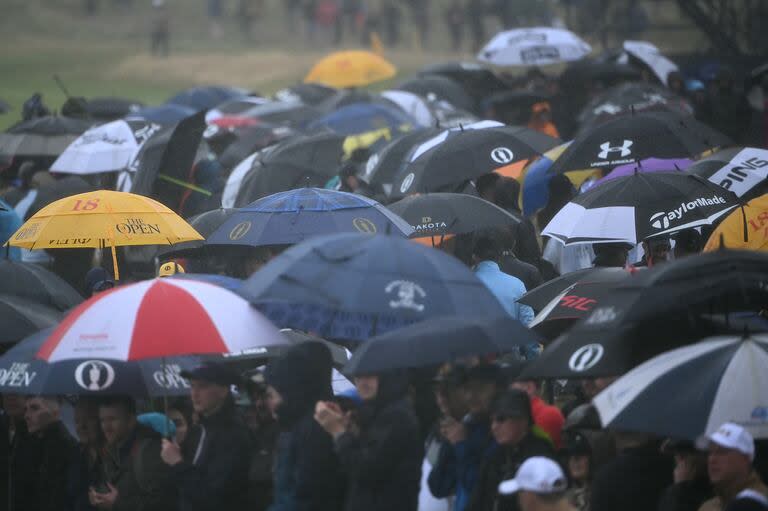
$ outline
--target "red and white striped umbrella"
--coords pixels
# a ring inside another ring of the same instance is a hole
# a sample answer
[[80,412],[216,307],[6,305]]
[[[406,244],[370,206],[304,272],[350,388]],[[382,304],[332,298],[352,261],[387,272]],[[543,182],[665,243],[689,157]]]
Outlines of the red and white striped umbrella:
[[37,353],[37,357],[50,362],[61,360],[95,357],[101,359],[130,360],[173,356],[232,353],[262,347],[288,344],[288,340],[263,316],[244,299],[229,291],[213,284],[190,280],[155,279],[117,288],[95,296],[79,306],[66,316]]

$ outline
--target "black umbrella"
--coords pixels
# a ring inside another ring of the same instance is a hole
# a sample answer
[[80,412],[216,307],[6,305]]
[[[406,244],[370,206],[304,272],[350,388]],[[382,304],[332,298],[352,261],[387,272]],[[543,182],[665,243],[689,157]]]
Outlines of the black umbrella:
[[441,130],[436,127],[408,132],[394,139],[388,143],[378,152],[371,155],[361,177],[369,184],[373,186],[381,186],[390,185],[399,171],[407,164],[407,155],[414,147],[439,134]]
[[391,198],[399,198],[408,194],[444,191],[448,188],[494,171],[501,171],[506,167],[539,155],[560,144],[560,140],[527,128],[495,125],[487,122],[482,122],[463,128],[455,128],[447,130],[415,147],[409,155],[408,165],[400,171],[393,182]]
[[243,180],[235,205],[241,207],[261,198],[278,192],[306,186],[323,186],[328,180],[336,175],[343,152],[343,137],[332,133],[322,133],[315,135],[298,137],[284,141],[256,159],[252,168]]
[[0,264],[0,294],[18,296],[51,307],[62,312],[66,311],[82,302],[83,298],[78,292],[56,274],[35,264],[2,260]]
[[60,320],[62,316],[61,312],[45,305],[17,296],[12,295],[0,294],[0,333],[0,344],[15,343],[41,329],[55,326]]
[[768,295],[768,256],[755,252],[721,250],[667,263],[633,276],[617,284],[612,292],[584,319],[546,348],[541,356],[525,372],[530,377],[584,378],[622,374],[636,365],[662,352],[716,333],[733,331],[729,323],[710,319],[712,314],[763,309]]
[[252,118],[264,122],[296,128],[301,128],[311,121],[319,117],[323,114],[322,110],[317,107],[309,105],[296,101],[287,102],[277,101],[267,103],[253,107],[238,114],[239,116]]
[[95,97],[87,100],[85,107],[88,116],[99,121],[108,121],[120,119],[136,111],[145,105],[142,102],[131,99],[116,97]]
[[4,133],[0,134],[0,155],[7,157],[55,157],[62,153],[77,137],[83,133],[92,125],[92,121],[66,117],[46,116],[18,123],[10,128]]
[[440,317],[427,320],[371,338],[357,349],[345,367],[344,373],[352,375],[375,374],[395,369],[425,367],[456,361],[465,357],[478,356],[511,352],[514,348],[540,342],[540,337],[516,320],[504,315],[505,317]]
[[560,83],[563,88],[568,89],[578,86],[587,88],[596,83],[602,84],[606,88],[626,81],[633,82],[641,80],[641,75],[639,71],[633,67],[627,64],[621,64],[617,62],[612,58],[603,58],[599,57],[593,59],[587,58],[571,63],[562,74],[560,78]]
[[415,231],[411,237],[415,238],[468,233],[487,228],[502,227],[519,224],[520,220],[501,208],[483,199],[465,194],[451,193],[436,193],[407,197],[387,207],[407,221]]
[[[290,342],[285,344],[255,348],[241,352],[226,354],[222,357],[228,365],[232,364],[237,367],[238,372],[243,372],[265,364],[271,359],[279,357],[296,345],[307,342],[319,342],[325,345],[329,350],[331,354],[334,366],[338,368],[342,367],[348,362],[349,358],[346,349],[339,345],[330,342],[324,339],[297,330],[289,329],[282,329],[281,333]],[[215,360],[221,360],[221,357],[210,357]]]
[[280,90],[274,94],[275,100],[286,102],[295,101],[299,101],[309,105],[317,105],[332,97],[338,93],[338,89],[315,83],[300,83]]
[[708,157],[698,161],[688,168],[686,172],[700,176],[733,192],[744,200],[748,200],[764,193],[764,186],[768,177],[768,150],[749,147],[736,147],[719,151]]
[[603,92],[598,95],[584,107],[578,117],[578,121],[580,125],[580,133],[586,133],[605,122],[628,114],[652,111],[672,112],[680,115],[689,116],[693,114],[693,109],[687,100],[673,93],[667,88],[643,82],[620,84]]
[[446,62],[427,66],[419,71],[419,75],[437,75],[446,77],[454,81],[462,86],[464,90],[472,96],[478,104],[484,99],[494,94],[507,90],[508,86],[492,71],[486,67],[474,62]]
[[278,142],[296,134],[291,128],[264,124],[255,126],[238,129],[228,133],[232,139],[225,149],[220,155],[218,159],[223,168],[227,170],[232,169],[239,163],[250,155]]
[[486,115],[492,113],[494,119],[510,124],[525,124],[529,121],[531,114],[531,108],[537,103],[550,101],[552,97],[548,94],[540,91],[520,90],[505,90],[486,97],[482,103],[483,111]]
[[25,220],[29,219],[30,217],[49,204],[63,198],[70,196],[95,190],[96,187],[84,180],[81,176],[67,175],[49,184],[44,185],[39,188],[37,195],[25,214]]
[[472,97],[463,89],[461,85],[448,77],[437,75],[422,75],[408,80],[399,84],[396,88],[402,90],[408,91],[428,99],[436,99],[446,101],[457,108],[471,112],[475,112],[477,107]]
[[[231,208],[220,208],[198,214],[188,219],[188,223],[199,233],[206,239],[231,216],[237,211]],[[180,257],[188,257],[196,253],[197,250],[205,245],[205,240],[195,240],[161,248],[158,255],[164,260]]]
[[624,268],[601,267],[587,268],[568,273],[547,282],[525,293],[517,302],[530,306],[536,311],[540,311],[546,307],[549,303],[575,284],[582,282],[618,282],[626,278],[629,274]]
[[229,100],[247,97],[249,94],[247,90],[233,87],[221,86],[200,86],[187,89],[178,93],[166,101],[166,103],[176,104],[192,108],[197,111],[207,110]]
[[608,121],[598,126],[591,131],[577,137],[550,168],[549,173],[562,173],[574,170],[600,168],[608,171],[619,165],[636,162],[648,158],[694,158],[711,149],[731,145],[729,138],[692,118],[666,112],[643,112]]

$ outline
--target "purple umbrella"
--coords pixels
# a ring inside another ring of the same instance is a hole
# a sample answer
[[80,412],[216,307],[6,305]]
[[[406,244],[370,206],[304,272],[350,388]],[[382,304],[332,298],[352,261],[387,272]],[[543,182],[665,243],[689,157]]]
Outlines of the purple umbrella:
[[637,162],[619,166],[602,178],[596,181],[593,186],[599,185],[609,180],[634,174],[636,171],[641,173],[658,172],[683,171],[693,164],[693,160],[685,158],[679,159],[669,159],[649,158]]

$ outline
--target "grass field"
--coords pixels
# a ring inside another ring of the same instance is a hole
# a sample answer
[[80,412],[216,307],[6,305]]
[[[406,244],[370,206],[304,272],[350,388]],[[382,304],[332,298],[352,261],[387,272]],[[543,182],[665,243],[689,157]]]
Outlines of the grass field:
[[[229,0],[230,15],[221,20],[221,37],[212,37],[205,13],[205,0],[166,0],[172,15],[172,49],[170,58],[149,57],[148,39],[151,11],[151,0],[134,0],[132,8],[120,8],[115,0],[101,0],[102,10],[95,16],[85,16],[81,0],[3,0],[0,21],[0,98],[11,104],[13,111],[0,116],[0,129],[4,129],[19,120],[21,103],[35,92],[41,92],[48,107],[59,109],[66,97],[53,80],[54,74],[59,76],[73,96],[122,96],[153,104],[161,103],[176,91],[193,85],[218,84],[241,86],[267,94],[301,79],[314,62],[333,49],[329,34],[321,34],[311,45],[303,37],[300,24],[291,28],[286,25],[281,8],[282,0],[267,0],[263,18],[256,24],[252,38],[247,41],[239,31],[232,9],[235,1]],[[395,81],[427,64],[452,59],[473,57],[470,53],[456,54],[439,49],[447,47],[447,37],[441,26],[435,26],[430,51],[422,50],[413,43],[412,30],[406,23],[402,29],[404,42],[395,50],[386,50],[386,57],[398,66],[401,75]],[[683,36],[672,45],[690,44],[690,39]],[[345,47],[359,47],[359,40],[347,40]]]

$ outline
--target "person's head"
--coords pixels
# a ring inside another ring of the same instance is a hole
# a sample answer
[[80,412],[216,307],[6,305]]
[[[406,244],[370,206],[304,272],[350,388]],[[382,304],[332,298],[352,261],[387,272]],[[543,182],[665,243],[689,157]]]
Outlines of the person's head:
[[519,389],[524,391],[531,399],[539,395],[540,386],[540,382],[532,380],[516,380],[511,383],[511,388]]
[[58,398],[53,397],[31,396],[26,398],[24,417],[29,433],[37,433],[43,431],[52,424],[58,421],[60,417],[60,403]]
[[113,397],[105,398],[99,403],[98,410],[98,414],[102,432],[108,445],[113,446],[119,446],[129,438],[137,426],[136,405],[133,398],[125,396],[117,396]]
[[359,375],[354,377],[354,383],[360,397],[364,401],[372,401],[377,397],[379,385],[379,377],[376,375]]
[[2,406],[8,416],[15,420],[19,420],[23,419],[25,411],[25,399],[23,395],[12,393],[5,393],[0,396],[2,399]]
[[581,433],[577,431],[564,431],[562,439],[563,441],[563,446],[559,453],[568,474],[569,480],[577,484],[583,484],[587,482],[591,479],[591,464],[592,448],[587,438]]
[[647,240],[642,243],[648,265],[649,266],[665,263],[669,260],[671,249],[671,244],[669,239],[661,239],[656,238]]
[[755,452],[754,440],[751,434],[742,427],[734,423],[725,423],[715,432],[700,440],[698,445],[702,446],[707,443],[708,458],[707,465],[709,478],[715,487],[727,487],[745,481],[751,473]]
[[501,258],[504,248],[501,239],[494,230],[485,230],[478,233],[474,240],[472,251],[472,259],[474,264],[484,261],[489,261],[496,262]]
[[186,273],[186,272],[183,266],[174,261],[163,263],[158,270],[157,276],[161,278],[170,276],[178,274],[182,274]]
[[463,370],[452,369],[437,379],[433,388],[437,405],[443,416],[450,417],[459,420],[466,415],[469,410],[465,395],[461,388],[461,384],[464,377]]
[[508,177],[501,177],[496,181],[494,189],[495,204],[505,210],[511,210],[519,212],[520,210],[519,200],[521,187],[519,182],[515,179]]
[[500,175],[492,171],[491,173],[485,174],[479,177],[476,181],[476,189],[480,197],[490,202],[495,203],[496,199],[496,190],[495,190],[497,182],[501,179]]
[[667,86],[671,91],[681,95],[685,92],[685,81],[683,75],[678,71],[674,71],[668,74],[667,81]]
[[686,229],[675,234],[673,238],[675,242],[674,251],[674,255],[675,259],[679,259],[691,255],[699,253],[703,247],[701,234],[695,229]]
[[183,371],[180,375],[190,381],[190,395],[194,411],[202,417],[210,416],[219,410],[230,396],[230,387],[238,383],[238,376],[222,363],[208,362],[190,371]]
[[101,267],[93,267],[87,273],[85,279],[85,287],[88,293],[92,296],[111,289],[115,286],[115,282],[110,273],[105,269]]
[[517,493],[519,503],[521,511],[537,511],[555,507],[566,498],[567,480],[560,466],[555,461],[544,457],[537,456],[526,459],[516,473],[514,479],[503,481],[499,486],[498,490],[503,495],[511,495]]
[[662,445],[661,449],[662,453],[673,457],[675,464],[673,472],[675,482],[688,481],[707,479],[707,454],[700,450],[698,450],[693,442],[687,440],[671,439],[666,439]]
[[167,414],[168,418],[172,421],[176,429],[175,439],[179,444],[183,443],[186,438],[189,431],[193,424],[192,412],[193,413],[191,403],[185,399],[180,399],[169,404]]
[[98,404],[96,400],[86,397],[81,397],[74,406],[74,416],[76,433],[80,444],[92,447],[97,447],[101,445],[103,440],[99,417]]
[[498,395],[491,406],[491,431],[497,443],[504,446],[513,446],[518,444],[529,432],[532,425],[532,416],[530,398],[525,391],[518,389],[509,389]]
[[595,254],[595,258],[592,264],[597,267],[622,267],[626,266],[629,252],[631,246],[623,243],[599,243],[591,245]]
[[494,398],[499,389],[501,377],[500,371],[497,366],[484,364],[466,369],[464,380],[461,387],[465,401],[472,415],[488,415]]

